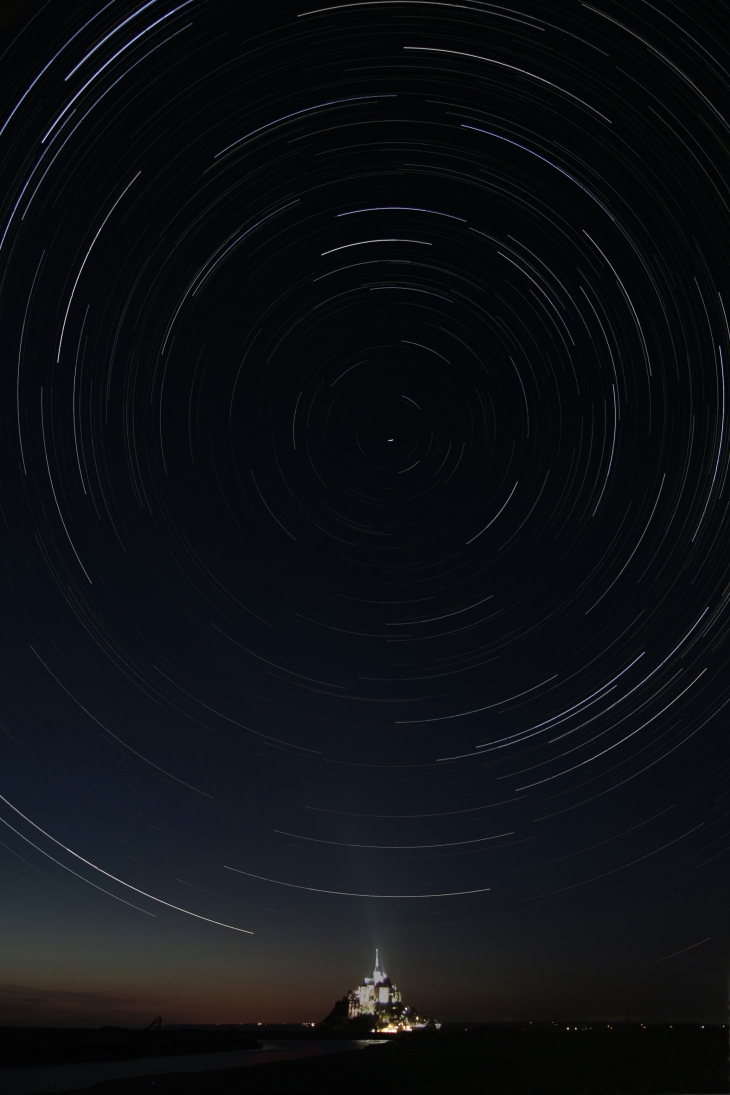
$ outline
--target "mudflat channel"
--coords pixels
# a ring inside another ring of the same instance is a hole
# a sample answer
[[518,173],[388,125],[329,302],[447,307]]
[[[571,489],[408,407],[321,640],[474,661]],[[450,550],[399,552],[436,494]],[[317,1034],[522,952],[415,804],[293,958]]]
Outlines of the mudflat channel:
[[201,1092],[210,1090],[211,1075],[240,1076],[241,1069],[310,1057],[316,1057],[364,1048],[369,1042],[338,1040],[334,1041],[262,1040],[261,1044],[252,1049],[217,1052],[189,1053],[171,1056],[150,1055],[146,1057],[49,1065],[0,1068],[0,1095],[36,1095],[40,1093],[102,1090],[116,1083],[131,1084],[130,1090],[157,1091],[156,1084],[173,1092],[178,1084],[185,1085],[197,1081]]

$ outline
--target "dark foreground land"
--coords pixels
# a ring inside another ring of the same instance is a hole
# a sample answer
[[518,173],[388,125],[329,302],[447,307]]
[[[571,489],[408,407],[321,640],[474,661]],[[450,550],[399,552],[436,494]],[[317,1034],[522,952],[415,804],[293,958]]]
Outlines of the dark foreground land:
[[154,1091],[154,1095],[319,1095],[330,1093],[424,1095],[431,1093],[479,1093],[483,1095],[646,1095],[728,1092],[727,1033],[722,1027],[677,1027],[623,1028],[619,1029],[539,1030],[485,1028],[471,1032],[442,1031],[437,1033],[399,1035],[387,1044],[328,1056],[215,1072],[162,1075],[104,1082],[86,1091],[99,1095],[129,1095]]
[[253,1033],[231,1029],[218,1030],[191,1029],[151,1031],[111,1027],[81,1029],[0,1027],[0,1068],[29,1066],[34,1067],[133,1059],[239,1050],[256,1049],[259,1044]]

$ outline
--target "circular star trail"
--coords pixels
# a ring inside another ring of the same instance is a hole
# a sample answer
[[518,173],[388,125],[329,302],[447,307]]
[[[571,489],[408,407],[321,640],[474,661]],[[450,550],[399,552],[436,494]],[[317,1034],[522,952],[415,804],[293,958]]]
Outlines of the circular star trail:
[[491,908],[674,870],[720,881],[727,838],[729,353],[729,57],[713,5],[424,2],[240,5],[224,0],[47,4],[8,44],[2,64],[0,278],[4,451],[2,495],[9,692],[2,799],[8,846],[46,870],[67,869],[136,907],[167,918],[187,914],[243,930],[268,931],[264,908],[352,917],[365,900],[372,916],[487,916]]

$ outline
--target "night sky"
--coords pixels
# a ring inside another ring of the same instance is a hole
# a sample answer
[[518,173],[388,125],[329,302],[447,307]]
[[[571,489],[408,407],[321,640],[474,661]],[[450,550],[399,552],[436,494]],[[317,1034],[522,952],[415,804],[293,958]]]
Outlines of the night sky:
[[730,481],[730,190],[730,12],[722,0],[526,0],[516,8],[473,1],[387,0],[326,5],[229,0],[52,0],[7,6],[0,34],[0,406],[2,412],[0,638],[0,1023],[230,1022],[318,1020],[372,968],[376,945],[407,1003],[441,1019],[600,1017],[722,1021],[726,1012],[730,930]]

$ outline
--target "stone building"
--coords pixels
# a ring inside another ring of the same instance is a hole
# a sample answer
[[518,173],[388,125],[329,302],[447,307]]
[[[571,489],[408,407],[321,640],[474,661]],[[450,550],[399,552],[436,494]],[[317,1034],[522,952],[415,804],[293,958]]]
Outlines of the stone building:
[[373,1032],[393,1033],[427,1028],[438,1029],[440,1024],[417,1015],[411,1008],[403,1005],[400,993],[380,965],[378,952],[376,948],[375,965],[372,977],[366,977],[363,984],[348,993],[348,1019],[352,1020],[365,1016],[373,1016]]
[[380,1008],[391,1008],[395,1004],[401,1005],[401,996],[396,986],[391,982],[380,965],[378,952],[376,948],[375,966],[372,977],[366,977],[363,984],[349,993],[348,1000],[348,1018],[352,1019],[365,1014],[375,1015]]

